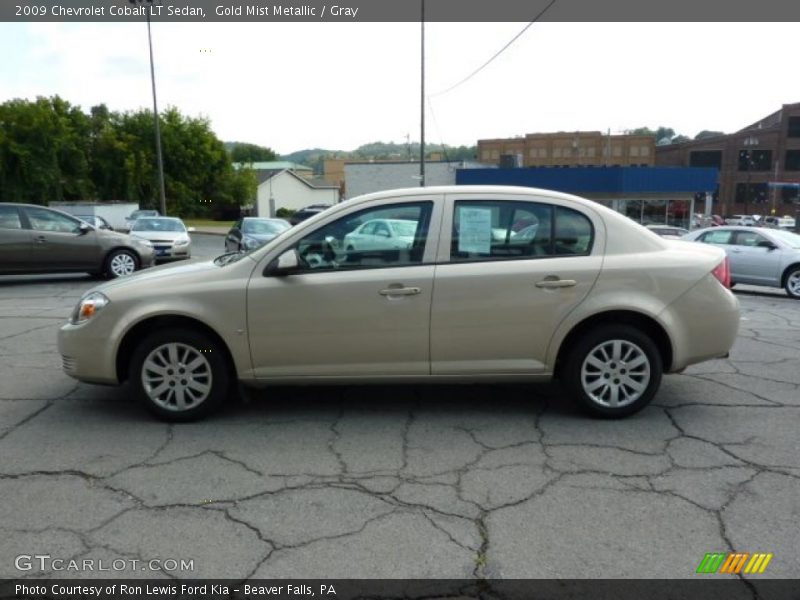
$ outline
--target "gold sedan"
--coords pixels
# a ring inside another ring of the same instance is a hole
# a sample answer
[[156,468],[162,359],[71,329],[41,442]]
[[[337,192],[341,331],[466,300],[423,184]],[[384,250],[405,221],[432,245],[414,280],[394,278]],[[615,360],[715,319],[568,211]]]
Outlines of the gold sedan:
[[[338,205],[285,232],[251,252],[225,254],[212,261],[155,269],[94,288],[79,301],[69,322],[60,329],[59,346],[66,373],[82,381],[116,385],[130,379],[135,395],[154,413],[168,420],[190,420],[206,415],[225,401],[233,382],[259,387],[275,384],[390,382],[541,381],[558,378],[582,408],[600,417],[622,417],[640,410],[656,395],[663,373],[678,372],[691,364],[727,355],[735,339],[739,322],[739,303],[730,291],[726,254],[717,248],[664,240],[622,215],[593,202],[566,194],[529,188],[485,186],[450,186],[389,191],[365,196]],[[404,221],[413,232],[407,244],[397,245],[375,223]],[[355,230],[371,239],[368,245],[347,244]]]

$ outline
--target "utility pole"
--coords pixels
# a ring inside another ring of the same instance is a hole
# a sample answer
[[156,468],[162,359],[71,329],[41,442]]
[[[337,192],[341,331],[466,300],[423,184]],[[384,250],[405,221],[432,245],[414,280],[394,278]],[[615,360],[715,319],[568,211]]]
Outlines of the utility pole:
[[[150,14],[153,0],[146,0],[149,4],[145,10],[147,26],[149,51],[151,80],[153,100],[153,105],[157,162],[159,177],[160,212],[162,216],[167,216],[166,206],[165,185],[160,127],[156,91],[154,68],[154,60],[151,31]],[[130,2],[135,4],[136,0],[130,0]]]
[[425,187],[425,0],[421,0],[421,94],[420,98],[421,104],[420,149],[420,186]]

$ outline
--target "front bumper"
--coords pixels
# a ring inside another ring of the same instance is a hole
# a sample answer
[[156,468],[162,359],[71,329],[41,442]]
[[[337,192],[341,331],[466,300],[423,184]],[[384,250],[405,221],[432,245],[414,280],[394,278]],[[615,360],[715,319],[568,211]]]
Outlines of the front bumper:
[[155,242],[153,246],[155,257],[155,262],[186,259],[191,258],[191,245],[176,246],[172,244],[162,243]]
[[93,327],[96,323],[89,322],[78,325],[67,323],[60,328],[57,340],[58,350],[61,356],[63,371],[72,378],[89,383],[118,385],[115,360],[116,353],[111,338],[103,328]]
[[136,249],[140,259],[141,268],[145,268],[153,266],[155,263],[155,250],[151,247],[142,247],[138,246],[134,249]]

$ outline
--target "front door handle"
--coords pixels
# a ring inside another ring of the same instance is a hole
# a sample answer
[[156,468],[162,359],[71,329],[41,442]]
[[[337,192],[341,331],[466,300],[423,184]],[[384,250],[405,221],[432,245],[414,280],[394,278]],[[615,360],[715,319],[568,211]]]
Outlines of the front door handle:
[[394,287],[390,286],[389,288],[378,291],[381,296],[404,296],[417,295],[421,293],[421,289],[418,287],[400,287],[402,286]]
[[46,237],[43,235],[39,235],[34,238],[35,243],[40,243],[38,244],[46,243]]
[[572,287],[578,284],[576,280],[548,279],[544,279],[535,283],[536,287],[541,288],[548,289],[552,289]]

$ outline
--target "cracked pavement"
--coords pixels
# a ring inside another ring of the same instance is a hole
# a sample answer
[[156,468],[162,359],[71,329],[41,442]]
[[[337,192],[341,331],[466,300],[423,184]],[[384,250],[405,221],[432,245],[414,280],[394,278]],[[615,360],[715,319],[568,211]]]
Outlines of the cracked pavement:
[[623,421],[599,421],[582,416],[555,385],[391,386],[272,388],[203,422],[173,426],[158,422],[129,400],[127,390],[79,384],[62,373],[54,335],[83,291],[94,285],[88,277],[74,276],[0,280],[0,577],[99,577],[98,572],[17,571],[13,560],[19,554],[45,554],[66,559],[193,559],[193,572],[121,571],[113,576],[267,578],[690,578],[706,552],[773,552],[773,559],[764,577],[790,578],[800,571],[800,303],[770,290],[737,286],[744,316],[740,335],[729,359],[709,362],[666,377],[652,406]]

